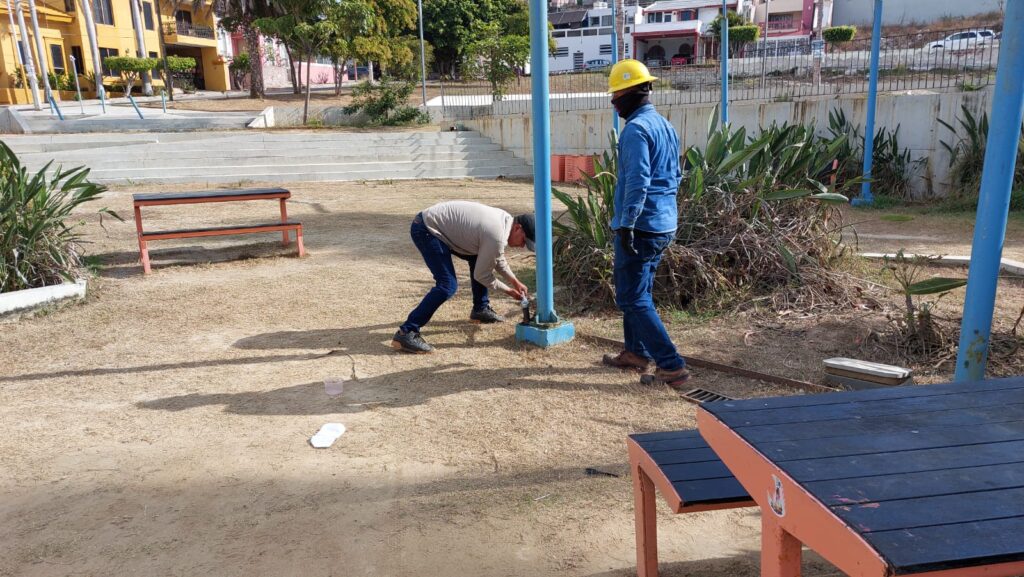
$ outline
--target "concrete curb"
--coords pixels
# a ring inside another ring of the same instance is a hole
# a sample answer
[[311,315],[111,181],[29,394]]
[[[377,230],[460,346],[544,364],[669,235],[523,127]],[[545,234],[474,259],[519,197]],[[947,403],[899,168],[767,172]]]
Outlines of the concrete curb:
[[35,309],[64,300],[73,299],[77,300],[85,297],[87,288],[87,280],[81,279],[73,283],[69,283],[23,290],[0,294],[0,316],[18,312],[24,312]]
[[258,116],[251,121],[246,127],[252,129],[255,128],[269,128],[275,126],[275,120],[274,107],[270,106],[263,109]]
[[8,134],[30,134],[33,133],[22,115],[18,113],[15,107],[10,106],[0,110],[0,132]]
[[[1024,276],[1024,263],[1010,259],[1002,258],[1000,269],[1003,273],[1020,276]],[[946,266],[969,266],[971,257],[965,256],[948,255],[950,256],[942,256],[935,261],[935,264]],[[861,257],[872,260],[882,260],[886,258],[896,258],[897,255],[893,253],[860,253]],[[903,254],[907,258],[913,258],[917,256],[925,256],[927,255]]]

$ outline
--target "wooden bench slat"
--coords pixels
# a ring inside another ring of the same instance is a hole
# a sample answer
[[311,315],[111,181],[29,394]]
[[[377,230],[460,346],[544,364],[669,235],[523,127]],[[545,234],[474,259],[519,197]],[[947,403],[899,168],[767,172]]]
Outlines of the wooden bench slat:
[[730,476],[721,478],[673,482],[674,489],[681,495],[686,497],[685,504],[689,507],[704,505],[713,505],[731,503],[736,503],[740,506],[754,506],[754,503],[746,491],[735,477]]
[[159,193],[151,193],[133,194],[133,200],[137,202],[145,202],[171,200],[177,200],[221,198],[230,199],[241,196],[257,196],[271,198],[289,197],[291,192],[286,189],[274,187],[274,188],[218,190],[191,192]]
[[[879,502],[850,506],[832,506],[833,511],[841,515],[843,520],[857,527],[865,533],[982,521],[992,519],[985,511],[999,510],[998,519],[1024,515],[1024,487],[972,493],[968,498],[960,494]],[[979,503],[986,505],[980,508]]]
[[215,234],[234,235],[251,229],[255,232],[276,232],[286,229],[294,229],[303,224],[292,220],[285,222],[266,222],[259,224],[230,224],[222,226],[208,226],[202,229],[181,229],[174,231],[154,231],[141,234],[145,240],[154,240],[174,238],[186,238],[192,236],[208,236]]
[[896,575],[904,575],[1014,562],[1024,560],[1024,555],[1021,551],[1021,537],[1024,533],[1024,516],[976,522],[916,528],[912,530],[899,530],[865,534],[867,541],[890,562]]
[[696,430],[675,431],[630,435],[632,439],[654,463],[658,470],[648,474],[661,474],[677,492],[676,496],[686,507],[710,504],[750,502],[750,497],[719,458]]

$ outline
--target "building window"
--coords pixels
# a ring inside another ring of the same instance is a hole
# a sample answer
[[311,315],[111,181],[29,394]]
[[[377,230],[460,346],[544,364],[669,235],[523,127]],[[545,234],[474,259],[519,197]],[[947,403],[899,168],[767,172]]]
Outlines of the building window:
[[669,12],[668,12],[664,14],[664,19],[663,21],[667,23],[672,21],[673,17],[673,13]]
[[557,38],[563,38],[566,36],[566,32],[563,30],[557,30],[552,32],[552,37]]
[[106,76],[113,76],[115,75],[106,65],[104,61],[108,57],[114,57],[118,56],[118,49],[100,47],[99,49],[103,74]]
[[18,50],[21,56],[21,60],[23,67],[29,60],[28,53],[26,50],[26,46],[24,40],[18,40]]
[[153,7],[151,3],[147,2],[142,2],[144,26],[146,30],[154,30]]
[[590,17],[589,20],[589,26],[592,27],[598,27],[600,26],[601,18],[599,17]]
[[610,44],[602,44],[599,48],[599,54],[604,55],[610,55],[612,52],[612,45]]
[[601,26],[612,26],[613,24],[612,18],[611,14],[606,16],[602,16],[601,19]]
[[181,23],[188,24],[192,24],[192,17],[191,12],[181,11],[180,10],[175,12],[175,18],[176,22]]
[[93,0],[93,7],[95,24],[114,25],[113,13],[112,11],[111,0]]
[[50,46],[52,65],[53,69],[56,74],[63,74],[66,69],[63,49],[63,45],[51,44]]
[[587,30],[583,30],[583,36],[597,36],[599,31],[598,29],[585,29]]
[[567,31],[566,37],[581,37],[583,31],[579,30],[570,30],[571,31]]
[[768,21],[768,28],[775,30],[786,30],[795,28],[794,23],[794,15],[790,13],[788,14],[770,14]]
[[76,74],[82,74],[84,69],[83,52],[81,46],[72,46],[71,49],[72,65]]
[[75,11],[75,0],[64,0],[64,11],[70,13]]
[[647,23],[651,24],[656,23],[671,22],[671,13],[654,12],[647,15]]
[[568,57],[569,53],[569,47],[557,47],[555,53],[556,58],[564,57]]
[[626,26],[624,29],[624,33],[629,33],[631,32],[631,28],[630,26]]
[[691,21],[697,19],[696,12],[691,10],[685,10],[680,12],[679,21]]

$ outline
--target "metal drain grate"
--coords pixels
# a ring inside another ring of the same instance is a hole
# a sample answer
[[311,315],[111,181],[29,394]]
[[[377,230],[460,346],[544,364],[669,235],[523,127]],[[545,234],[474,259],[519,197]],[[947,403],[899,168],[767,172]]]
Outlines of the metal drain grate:
[[700,388],[695,388],[681,395],[683,399],[698,404],[708,402],[713,402],[733,400],[733,398]]

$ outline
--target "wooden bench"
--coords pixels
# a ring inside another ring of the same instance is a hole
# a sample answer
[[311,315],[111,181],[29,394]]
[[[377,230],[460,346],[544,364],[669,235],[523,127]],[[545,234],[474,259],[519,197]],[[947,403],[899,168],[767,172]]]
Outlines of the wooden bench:
[[674,513],[683,513],[757,506],[742,486],[695,429],[630,435],[627,442],[634,493],[638,577],[657,577],[657,552],[655,489],[660,493]]
[[[188,238],[272,232],[281,232],[283,244],[287,246],[290,242],[289,231],[295,231],[299,257],[305,255],[301,222],[288,221],[286,203],[291,194],[289,190],[279,188],[227,190],[179,193],[139,194],[133,195],[134,210],[141,261],[145,273],[151,273],[151,267],[148,249],[148,241],[181,238]],[[262,224],[225,226],[161,231],[144,231],[142,224],[141,207],[186,204],[200,204],[222,202],[249,201],[251,200],[278,200],[280,207],[280,221]]]

